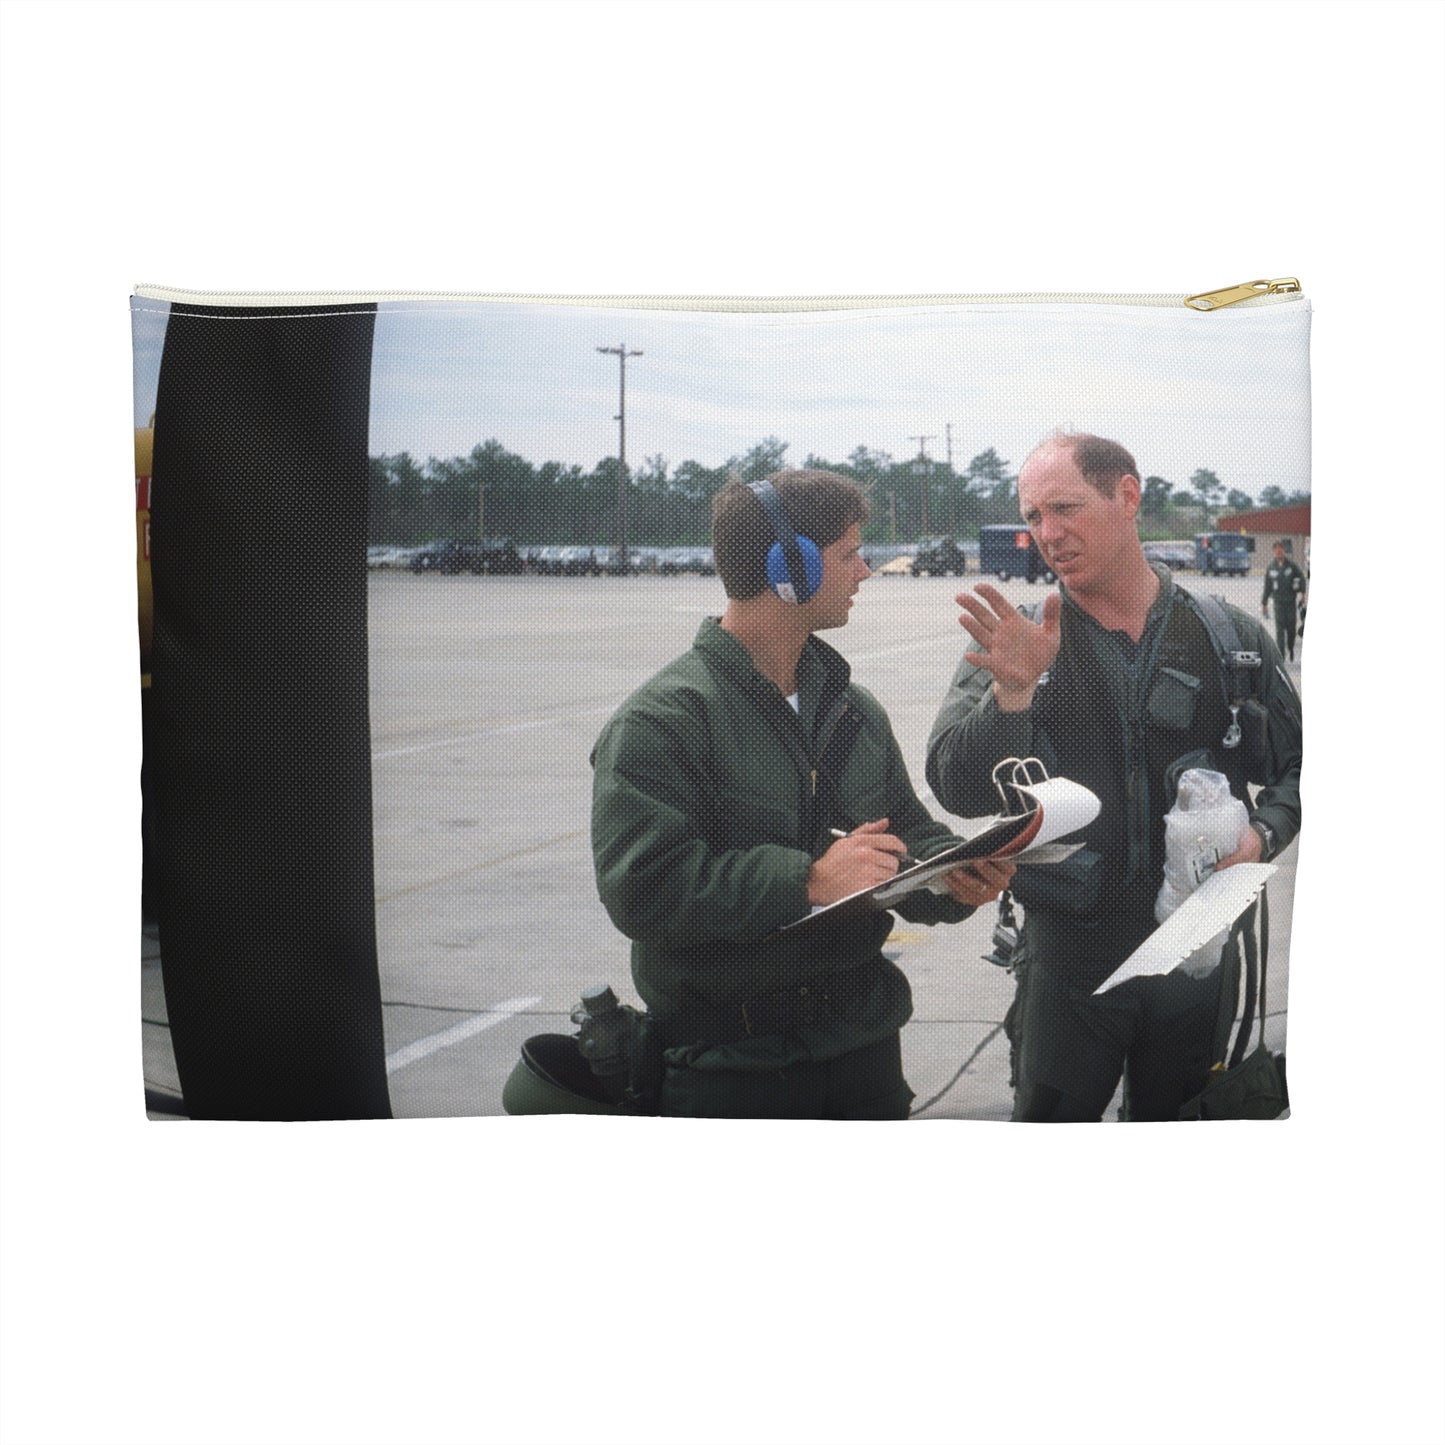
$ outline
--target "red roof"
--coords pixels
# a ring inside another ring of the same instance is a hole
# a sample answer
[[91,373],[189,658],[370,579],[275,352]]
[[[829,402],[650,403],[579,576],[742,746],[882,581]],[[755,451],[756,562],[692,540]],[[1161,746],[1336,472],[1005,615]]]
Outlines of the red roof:
[[1311,536],[1311,504],[1305,503],[1282,508],[1260,509],[1219,516],[1215,524],[1216,530],[1260,535],[1276,533],[1282,536]]

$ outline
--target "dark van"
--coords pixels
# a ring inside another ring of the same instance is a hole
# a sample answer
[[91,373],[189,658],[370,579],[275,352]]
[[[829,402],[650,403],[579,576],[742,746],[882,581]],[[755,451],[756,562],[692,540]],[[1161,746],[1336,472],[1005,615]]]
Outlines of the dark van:
[[1255,544],[1254,537],[1238,533],[1216,532],[1195,535],[1195,565],[1200,572],[1209,575],[1229,574],[1236,575],[1248,575]]
[[1016,577],[1032,582],[1040,579],[1050,583],[1057,579],[1045,561],[1029,529],[1021,524],[990,524],[979,528],[980,560],[980,573],[995,574],[1004,582]]

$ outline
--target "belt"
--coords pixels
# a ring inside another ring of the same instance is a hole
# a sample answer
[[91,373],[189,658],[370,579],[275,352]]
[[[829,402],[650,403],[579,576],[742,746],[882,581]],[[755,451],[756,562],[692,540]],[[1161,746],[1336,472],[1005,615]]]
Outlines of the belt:
[[746,1000],[686,1011],[658,1020],[665,1048],[695,1043],[721,1045],[749,1038],[792,1033],[802,1027],[819,1024],[840,1016],[840,1010],[865,990],[880,960],[873,958],[844,971],[821,975],[808,981]]

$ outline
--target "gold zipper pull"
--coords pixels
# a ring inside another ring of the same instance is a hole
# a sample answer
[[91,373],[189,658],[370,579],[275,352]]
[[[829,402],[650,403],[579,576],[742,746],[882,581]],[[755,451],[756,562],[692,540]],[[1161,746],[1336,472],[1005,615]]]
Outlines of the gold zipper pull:
[[1186,297],[1185,304],[1199,311],[1212,311],[1257,296],[1301,291],[1302,287],[1296,278],[1283,278],[1272,280],[1258,280]]

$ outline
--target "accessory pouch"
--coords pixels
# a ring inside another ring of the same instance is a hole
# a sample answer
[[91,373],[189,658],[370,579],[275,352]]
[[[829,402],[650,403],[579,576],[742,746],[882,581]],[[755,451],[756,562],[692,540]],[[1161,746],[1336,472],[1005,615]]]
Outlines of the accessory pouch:
[[[599,898],[592,841],[595,740],[636,688],[688,650],[701,621],[730,605],[711,545],[712,501],[732,477],[749,483],[796,469],[846,476],[868,496],[861,552],[874,576],[845,607],[823,586],[804,605],[890,719],[912,789],[940,823],[993,810],[929,792],[930,725],[940,694],[969,688],[954,593],[985,583],[1021,607],[1071,584],[1073,562],[981,575],[983,529],[1021,526],[1018,475],[1032,449],[1053,434],[1113,437],[1140,459],[1132,525],[1165,583],[1220,593],[1256,634],[1260,577],[1276,539],[1308,566],[1308,304],[1295,282],[1259,282],[1198,296],[1085,295],[753,298],[196,292],[141,286],[132,298],[142,722],[142,1012],[147,1109],[153,1118],[321,1119],[498,1114],[526,1040],[558,1030],[587,990],[606,980],[628,995],[640,952],[661,944],[624,938]],[[902,1029],[904,1073],[931,1116],[1002,1117],[1008,1114],[1008,1041],[988,1034],[1012,1002],[1009,975],[985,966],[992,906],[959,923],[897,924],[883,950],[913,982],[913,1020]],[[1297,710],[1270,706],[1270,777],[1258,779],[1261,810],[1287,844],[1298,828],[1297,672],[1269,681]],[[1179,670],[1152,695],[1158,723],[1217,753],[1215,682]],[[674,929],[693,978],[704,977],[709,938],[686,933],[700,906],[679,894]],[[1073,863],[1015,892],[1044,908]],[[1277,889],[1275,959],[1286,959],[1289,892]],[[947,541],[963,577],[918,565]],[[1088,884],[1107,890],[1113,871],[1091,867]]]

